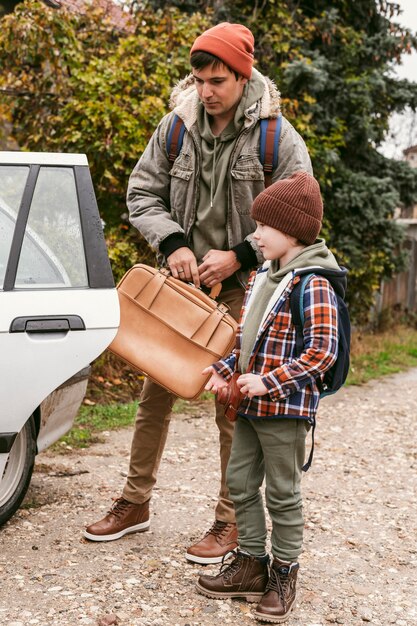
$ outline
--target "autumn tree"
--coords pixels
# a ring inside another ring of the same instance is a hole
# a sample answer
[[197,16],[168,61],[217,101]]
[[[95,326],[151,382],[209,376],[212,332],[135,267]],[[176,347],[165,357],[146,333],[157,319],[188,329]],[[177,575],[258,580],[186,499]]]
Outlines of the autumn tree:
[[395,206],[412,202],[417,196],[417,173],[406,163],[385,158],[378,149],[386,134],[390,115],[407,107],[417,109],[417,84],[396,78],[392,69],[406,52],[417,46],[416,37],[400,24],[399,6],[382,0],[337,0],[331,3],[319,0],[249,2],[245,0],[173,0],[169,2],[157,0],[126,0],[134,27],[131,33],[119,31],[93,6],[82,15],[49,9],[34,0],[27,0],[2,20],[0,35],[0,86],[3,94],[0,107],[7,107],[15,139],[22,148],[37,150],[66,150],[87,152],[102,214],[108,225],[116,271],[132,261],[132,232],[121,217],[125,212],[124,196],[129,173],[162,115],[168,110],[169,91],[177,80],[189,71],[188,50],[196,36],[209,25],[225,20],[244,23],[255,33],[257,68],[276,81],[282,93],[283,112],[306,140],[325,201],[324,235],[350,273],[351,310],[357,321],[365,321],[379,281],[400,269],[403,260],[399,250],[403,233],[392,219]]

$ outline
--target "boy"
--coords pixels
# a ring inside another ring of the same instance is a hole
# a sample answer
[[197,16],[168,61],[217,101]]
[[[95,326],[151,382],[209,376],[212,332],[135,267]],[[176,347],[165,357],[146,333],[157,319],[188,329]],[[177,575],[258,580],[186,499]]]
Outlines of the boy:
[[[295,603],[298,557],[302,550],[303,522],[300,484],[305,452],[306,433],[314,421],[320,395],[316,381],[336,361],[338,346],[337,301],[333,288],[324,276],[327,269],[338,276],[339,266],[322,239],[317,239],[322,223],[323,208],[319,185],[308,172],[297,172],[289,178],[277,182],[258,195],[253,204],[251,214],[258,224],[254,236],[267,262],[249,281],[242,310],[235,349],[229,356],[203,371],[213,373],[205,389],[215,392],[227,384],[234,371],[242,372],[237,382],[244,397],[239,408],[231,454],[227,472],[227,482],[236,511],[239,548],[233,561],[216,576],[200,576],[196,587],[201,594],[214,598],[242,597],[249,601],[260,601],[254,615],[260,621],[284,622]],[[292,323],[289,296],[297,279],[297,271],[307,267],[318,270],[307,283],[304,296],[304,349],[298,357],[295,352],[295,330]],[[268,572],[269,557],[266,553],[266,527],[262,497],[259,489],[266,478],[266,505],[272,521],[271,543],[273,560]],[[340,281],[345,281],[344,273],[340,270]],[[250,372],[246,370],[254,354]]]

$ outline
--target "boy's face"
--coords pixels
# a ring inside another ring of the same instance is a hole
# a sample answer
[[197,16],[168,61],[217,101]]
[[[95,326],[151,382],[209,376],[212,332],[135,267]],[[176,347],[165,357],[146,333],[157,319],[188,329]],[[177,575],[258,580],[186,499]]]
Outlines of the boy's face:
[[257,226],[253,236],[263,254],[264,258],[267,260],[280,260],[285,259],[298,247],[298,243],[297,239],[261,222],[256,222]]
[[224,118],[228,120],[233,118],[238,105],[242,97],[244,86],[248,80],[240,75],[237,80],[234,73],[228,69],[224,64],[216,66],[208,66],[200,70],[192,69],[198,95],[202,103],[208,114],[214,117]]

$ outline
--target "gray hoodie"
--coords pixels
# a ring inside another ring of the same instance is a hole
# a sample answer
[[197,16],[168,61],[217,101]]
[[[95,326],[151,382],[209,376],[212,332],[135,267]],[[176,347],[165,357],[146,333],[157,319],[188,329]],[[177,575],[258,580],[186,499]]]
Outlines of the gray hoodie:
[[228,167],[235,140],[243,127],[245,110],[254,104],[262,97],[264,86],[261,76],[257,74],[245,85],[242,97],[233,119],[220,135],[216,136],[212,133],[209,116],[201,102],[198,107],[198,126],[201,138],[202,162],[200,182],[200,191],[195,223],[191,233],[192,248],[199,262],[210,249],[223,250],[228,250],[227,233],[227,213],[229,182]]

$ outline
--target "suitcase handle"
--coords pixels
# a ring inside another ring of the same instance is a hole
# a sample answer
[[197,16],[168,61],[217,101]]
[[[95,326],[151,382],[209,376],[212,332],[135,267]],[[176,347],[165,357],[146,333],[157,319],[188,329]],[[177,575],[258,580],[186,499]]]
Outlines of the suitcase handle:
[[[212,287],[208,295],[212,300],[216,300],[220,294],[220,293],[222,289],[222,284],[223,283],[219,282]],[[172,275],[168,267],[164,267],[159,270],[160,274],[161,273],[167,277],[173,276]],[[195,288],[196,290],[196,288],[193,284],[193,288]],[[187,284],[191,284],[189,283],[184,283]],[[176,279],[179,280],[181,279]]]
[[218,296],[219,296],[222,289],[222,284],[223,283],[219,282],[212,287],[210,293],[208,294],[211,299],[216,300]]

